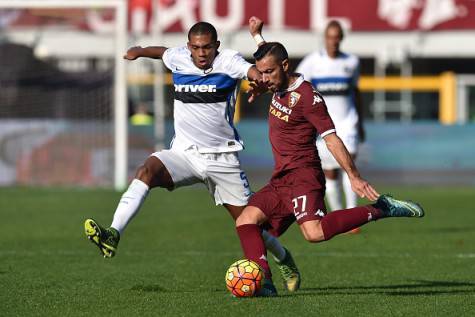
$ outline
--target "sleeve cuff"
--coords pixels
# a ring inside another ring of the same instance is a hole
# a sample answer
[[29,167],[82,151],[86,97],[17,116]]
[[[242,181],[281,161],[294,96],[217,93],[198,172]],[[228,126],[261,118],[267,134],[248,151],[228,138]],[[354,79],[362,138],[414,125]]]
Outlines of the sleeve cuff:
[[321,132],[321,136],[322,138],[332,133],[336,133],[336,130],[335,129],[331,129],[326,131],[322,133]]
[[170,58],[169,53],[170,55],[170,48],[167,48],[164,52],[161,59],[162,59],[162,61],[166,67],[167,68],[170,70],[172,70],[171,62],[169,58]]

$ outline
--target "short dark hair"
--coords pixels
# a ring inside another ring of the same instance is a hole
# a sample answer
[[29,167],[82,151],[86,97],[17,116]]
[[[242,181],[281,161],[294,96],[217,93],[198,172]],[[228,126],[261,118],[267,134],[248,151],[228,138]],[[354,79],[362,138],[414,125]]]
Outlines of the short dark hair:
[[265,56],[270,55],[274,56],[279,62],[281,62],[286,59],[288,59],[288,53],[284,46],[281,43],[277,42],[267,42],[261,45],[260,45],[258,49],[253,55],[256,61],[258,61],[265,57]]
[[217,32],[214,26],[211,24],[207,22],[197,22],[197,23],[193,25],[190,29],[188,33],[188,41],[192,35],[211,34],[212,39],[213,41],[217,41]]
[[341,37],[342,40],[344,36],[344,33],[343,28],[340,22],[336,20],[332,20],[330,21],[329,21],[325,29],[325,33],[329,30],[327,29],[334,27],[338,29],[340,33]]

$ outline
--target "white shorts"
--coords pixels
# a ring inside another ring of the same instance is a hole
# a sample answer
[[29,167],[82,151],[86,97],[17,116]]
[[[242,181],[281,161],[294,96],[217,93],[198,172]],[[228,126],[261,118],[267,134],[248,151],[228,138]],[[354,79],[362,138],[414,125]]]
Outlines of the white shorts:
[[[322,168],[325,170],[340,169],[341,167],[328,149],[324,140],[319,136],[316,143],[319,155],[321,159]],[[354,135],[338,135],[346,147],[349,153],[356,156],[357,153],[359,141],[358,137]]]
[[216,205],[228,204],[236,206],[246,206],[251,193],[250,186],[245,173],[241,168],[239,158],[237,152],[217,153],[199,153],[195,147],[190,147],[189,149],[183,150],[174,148],[153,153],[151,156],[155,156],[161,160],[170,174],[174,184],[174,188],[200,183],[204,183],[207,187],[209,192],[214,198]]

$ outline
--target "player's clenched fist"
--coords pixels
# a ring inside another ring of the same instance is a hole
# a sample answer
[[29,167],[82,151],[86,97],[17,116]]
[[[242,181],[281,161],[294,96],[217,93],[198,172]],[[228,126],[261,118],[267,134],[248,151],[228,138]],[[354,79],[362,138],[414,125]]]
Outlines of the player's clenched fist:
[[249,30],[251,34],[252,35],[261,34],[263,25],[264,24],[262,20],[254,16],[252,16],[249,20]]
[[143,48],[140,46],[136,46],[128,49],[126,54],[122,57],[125,59],[130,60],[134,60],[141,56],[140,53],[141,52]]

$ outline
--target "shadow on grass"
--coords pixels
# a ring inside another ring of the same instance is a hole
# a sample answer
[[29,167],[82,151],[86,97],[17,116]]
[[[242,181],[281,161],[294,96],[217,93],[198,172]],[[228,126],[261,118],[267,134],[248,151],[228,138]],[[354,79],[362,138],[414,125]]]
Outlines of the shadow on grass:
[[[144,292],[169,293],[173,293],[182,294],[199,293],[203,295],[203,289],[194,289],[184,290],[170,289],[166,289],[158,285],[154,284],[155,285],[136,285],[129,289],[133,291]],[[233,300],[240,301],[246,301],[263,300],[261,299],[269,300],[273,300],[277,299],[281,295],[272,297],[246,297],[238,298],[234,297],[225,289],[220,289],[216,288],[214,289],[208,289],[204,291],[206,293],[214,293],[228,297]],[[300,295],[310,295],[309,293]]]
[[391,296],[415,296],[434,295],[467,294],[475,294],[475,283],[466,282],[446,281],[411,280],[410,280],[414,283],[387,285],[357,286],[336,286],[312,288],[302,288],[300,292],[293,294],[284,294],[284,296],[307,295],[321,294],[328,295],[350,295],[373,294],[381,294]]
[[[139,284],[134,286],[129,289],[132,291],[146,292],[167,293],[191,293],[200,292],[200,293],[204,290],[200,289],[182,289],[184,290],[176,289],[169,289],[159,286],[161,285],[155,284],[146,285],[142,284]],[[218,293],[226,293],[226,289],[218,289],[214,288],[216,289],[210,289],[206,290],[206,292],[211,293],[215,292]]]

